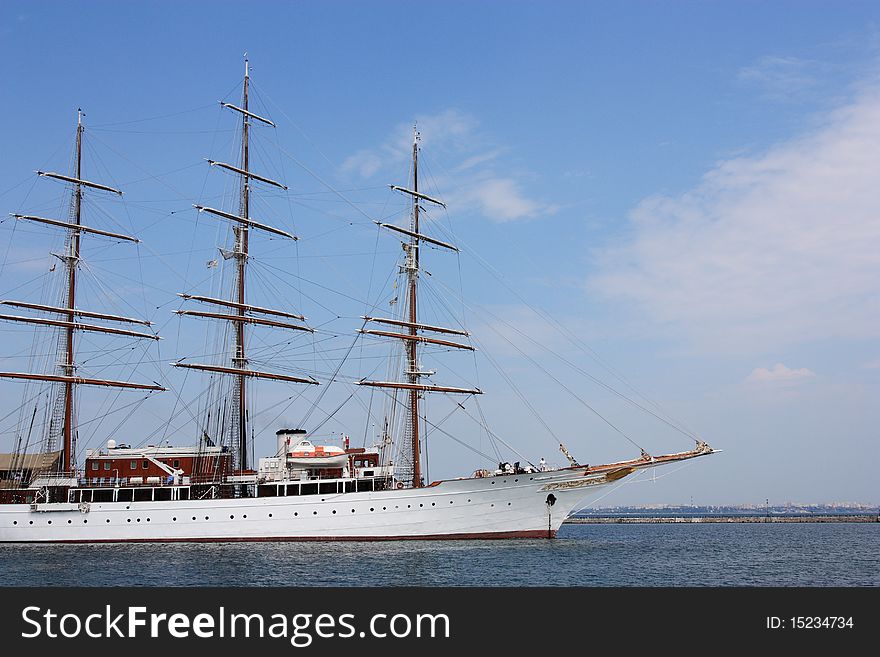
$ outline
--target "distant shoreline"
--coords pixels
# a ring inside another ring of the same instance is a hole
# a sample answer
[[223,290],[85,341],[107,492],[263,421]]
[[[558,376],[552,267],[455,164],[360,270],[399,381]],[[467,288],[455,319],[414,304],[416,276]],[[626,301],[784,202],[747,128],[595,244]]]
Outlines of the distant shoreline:
[[729,515],[725,516],[662,516],[592,517],[574,517],[566,519],[564,523],[575,524],[627,524],[686,523],[873,523],[880,522],[880,515],[874,514],[859,514],[847,515],[811,515],[803,516],[799,515],[783,516],[778,515],[764,516]]

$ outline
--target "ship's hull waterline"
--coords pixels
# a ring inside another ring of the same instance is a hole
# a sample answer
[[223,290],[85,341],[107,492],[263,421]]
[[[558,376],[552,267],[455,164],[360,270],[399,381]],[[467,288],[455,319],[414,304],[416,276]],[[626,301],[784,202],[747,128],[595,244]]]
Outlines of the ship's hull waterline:
[[0,542],[192,542],[508,538],[553,538],[564,520],[599,490],[632,470],[594,475],[582,467],[557,471],[450,480],[425,488],[327,495],[150,502],[114,502],[83,505],[60,503],[4,505],[0,510]]

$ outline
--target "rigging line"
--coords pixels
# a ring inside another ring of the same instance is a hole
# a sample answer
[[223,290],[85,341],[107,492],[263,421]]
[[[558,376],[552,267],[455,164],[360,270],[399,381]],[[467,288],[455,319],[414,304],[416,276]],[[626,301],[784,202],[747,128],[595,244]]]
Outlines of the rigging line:
[[[272,270],[275,272],[285,273],[293,276],[299,280],[352,301],[354,301],[360,304],[362,300],[351,296],[320,284],[310,279],[294,275],[279,267],[258,260],[256,262],[262,266]],[[306,295],[309,300],[332,313],[331,309],[319,303],[314,299]],[[273,274],[283,281],[283,278],[277,273]]]
[[260,96],[265,96],[268,101],[274,106],[290,125],[294,127],[300,134],[321,156],[334,170],[337,166],[328,158],[289,115],[284,110],[281,106],[277,104],[269,94],[263,91],[261,87],[251,82],[251,84],[258,92]]
[[[644,452],[643,448],[624,432],[601,414],[587,402],[531,357],[495,329],[490,326],[492,330],[510,344],[518,353],[555,382],[606,424],[632,444]],[[476,344],[482,344],[475,339]]]
[[[448,432],[438,425],[432,422],[422,415],[420,419],[424,421],[426,425],[430,425],[434,429],[445,435],[469,450],[491,462],[492,462],[492,457],[484,453],[471,445]],[[404,407],[405,410],[409,411],[409,406],[404,401],[397,401],[395,398],[394,402]],[[380,391],[387,396],[392,397],[391,393],[384,390]]]
[[[641,470],[636,472],[633,477],[626,477],[615,483],[603,494],[598,497],[593,499],[585,506],[581,507],[578,511],[592,507],[598,502],[615,492],[623,486],[636,483],[643,483],[642,480],[647,472],[647,470]],[[574,510],[572,513],[576,513]]]
[[271,426],[286,412],[290,405],[291,405],[300,399],[310,388],[310,386],[305,386],[300,388],[298,393],[290,396],[260,410],[251,416],[251,420],[254,421],[262,416],[269,411],[278,407],[287,402],[287,406],[271,420],[265,423],[267,426]]
[[553,431],[543,418],[531,404],[526,397],[507,374],[500,365],[484,348],[482,351],[483,355],[508,384],[517,396],[530,411],[539,422],[556,441],[561,442],[559,438]]
[[[484,307],[483,312],[501,323],[528,341],[558,358],[562,362],[604,388],[641,410],[651,415],[669,426],[673,429],[693,439],[698,439],[698,437],[684,430],[663,417],[646,408],[637,402],[581,368],[545,345],[536,341],[528,335],[519,329],[490,311]],[[491,325],[487,326],[511,345],[522,355],[527,358],[546,374],[583,403],[607,423],[606,419],[546,370],[529,357],[512,342]],[[437,283],[454,294],[451,290],[441,282]],[[629,441],[631,439],[621,432]],[[474,308],[470,309],[475,312]]]
[[490,311],[484,309],[485,312],[531,343],[554,356],[580,374],[646,413],[654,417],[680,433],[694,439],[699,437],[677,426],[662,416],[643,406],[636,401],[596,377],[544,344],[537,341],[527,334]]
[[[97,415],[88,420],[81,422],[77,422],[77,430],[92,423],[101,421],[105,418],[136,405],[140,405],[150,397],[150,395],[145,395],[144,397],[135,400],[129,403],[107,411],[101,415]],[[92,439],[94,434],[86,440],[87,445]],[[109,432],[109,436],[114,434],[116,430]]]
[[31,174],[19,182],[14,184],[10,187],[0,192],[0,198],[20,187],[29,181],[33,182],[32,183],[32,188],[36,178]]
[[[695,440],[699,440],[699,435],[693,431],[682,421],[673,417],[660,403],[649,398],[637,389],[620,373],[608,363],[593,349],[587,344],[577,339],[571,331],[554,318],[548,315],[542,309],[532,308],[533,311],[552,325],[573,345],[591,357],[613,376],[621,382],[631,391],[646,403],[654,407],[662,417],[641,407],[645,411],[650,413],[679,432]],[[619,395],[620,393],[612,389],[614,393]],[[627,397],[627,401],[634,402]],[[566,361],[557,355],[561,360]]]
[[[376,257],[379,246],[379,235],[377,230],[376,236],[376,240],[374,244],[373,257],[371,265],[366,299],[369,300],[372,289],[373,279],[375,269]],[[363,359],[364,341],[361,342],[360,353],[361,359]],[[365,310],[364,315],[369,315],[369,308],[366,308],[366,301],[365,304]],[[366,444],[366,434],[369,424],[365,428],[365,435],[364,440]],[[372,401],[373,397],[371,392],[370,401],[370,408],[372,405]],[[367,324],[364,321],[362,328]],[[387,279],[386,280],[386,286],[387,284]]]
[[[478,399],[475,402],[482,423],[481,425],[489,439],[489,442],[499,462],[501,461],[500,451],[495,441],[495,434],[489,430],[488,423],[481,405]],[[479,381],[477,385],[479,386]]]
[[369,401],[366,420],[364,430],[364,436],[362,446],[365,447],[367,446],[367,438],[370,425],[369,419],[372,414],[372,406],[375,392],[375,388],[371,388],[370,392]]
[[355,393],[353,393],[336,407],[338,408],[333,411],[313,429],[312,428],[312,433],[319,431],[329,420],[351,400]]
[[[494,432],[493,432],[484,424],[479,420],[471,415],[463,405],[461,405],[461,410],[480,427],[484,429],[491,438],[500,442],[512,452],[521,458],[520,459],[528,463],[534,467],[534,463],[526,456]],[[479,410],[483,423],[485,421],[479,401],[475,398],[475,402]],[[496,455],[500,459],[500,455],[496,450]]]
[[41,396],[42,396],[42,390],[38,390],[36,394],[22,402],[20,405],[12,410],[0,419],[0,423],[4,422],[14,414],[19,412],[23,407],[27,407]]
[[[678,464],[680,465],[674,469],[659,475],[657,475],[654,471],[656,467],[660,467],[665,464],[660,464],[651,469],[652,475],[650,482],[646,481],[634,482],[635,483],[652,483],[667,476],[671,475],[685,468],[693,465],[693,461],[689,461]],[[644,470],[644,472],[648,472],[648,470]]]
[[173,117],[206,109],[213,106],[213,104],[209,104],[181,111],[150,117],[126,121],[102,123],[94,124],[89,126],[90,129],[101,128],[107,126],[126,125]]
[[314,410],[321,401],[326,393],[331,387],[332,383],[335,382],[336,378],[349,355],[356,345],[361,334],[356,334],[354,339],[345,355],[338,365],[331,378],[326,384],[316,400],[312,406],[307,412],[300,423],[300,426],[305,426]]
[[[179,131],[158,130],[152,131],[118,130],[112,129],[102,129],[90,128],[91,131],[96,131],[100,133],[113,133],[136,134],[161,135],[183,135],[206,134],[210,134],[215,131],[207,130]],[[234,132],[234,129],[218,131],[220,132]]]
[[[166,187],[177,195],[182,201],[189,201],[188,197],[169,183],[158,176],[168,174],[154,174],[141,166],[135,161],[115,149],[108,143],[96,136],[93,139],[112,152],[146,175],[148,179],[153,180]],[[183,168],[189,168],[195,165],[188,165]]]
[[[91,283],[97,287],[104,297],[120,302],[123,308],[128,308],[135,312],[139,316],[142,310],[137,308],[126,300],[118,295],[110,288],[104,284],[100,277],[95,275],[95,273],[92,262],[87,260],[81,259],[80,264],[85,272],[92,275]],[[141,280],[139,281],[132,279],[132,281],[139,284],[144,288],[142,267],[140,268]],[[146,319],[150,314],[146,307],[146,299],[144,296],[145,306],[143,314]]]
[[356,205],[340,192],[333,187],[305,165],[298,160],[283,148],[279,146],[279,150],[296,164],[310,175],[311,175],[322,184],[330,191],[334,193],[341,199],[360,214],[364,216],[368,220],[372,222],[373,218],[363,211],[360,207]]
[[[215,113],[216,118],[215,123],[215,131],[208,152],[212,154],[217,141],[217,132],[221,119],[222,107],[218,107]],[[193,227],[190,243],[190,253],[194,252],[198,228],[201,217],[201,213],[197,212],[195,221]],[[201,189],[198,196],[200,202],[205,201],[205,192],[211,167],[206,167],[204,173]],[[182,279],[185,288],[188,286],[190,269],[192,262],[192,258],[188,258],[184,275]],[[220,230],[220,225],[217,221],[216,231]],[[211,276],[207,277],[212,279],[216,273],[212,271]],[[179,328],[178,330],[178,346],[179,344]],[[215,244],[219,242],[216,238]],[[219,233],[214,234],[219,236]]]
[[[638,391],[609,365],[590,347],[575,337],[548,313],[531,305],[515,290],[504,280],[504,276],[478,253],[463,242],[457,241],[462,251],[467,251],[480,264],[500,283],[520,301],[537,315],[550,323],[560,332],[576,347],[589,355],[614,376],[620,380],[644,400],[657,408],[663,410],[657,402],[654,402]],[[697,439],[697,434],[679,426],[675,428],[680,432],[692,438]],[[670,423],[676,424],[669,414],[664,411]],[[684,426],[682,422],[678,421],[677,424]]]
[[172,170],[155,174],[151,174],[147,177],[128,181],[121,183],[124,187],[129,187],[136,184],[150,180],[156,180],[162,176],[166,176],[190,169],[203,166],[203,161],[198,161],[198,162]]

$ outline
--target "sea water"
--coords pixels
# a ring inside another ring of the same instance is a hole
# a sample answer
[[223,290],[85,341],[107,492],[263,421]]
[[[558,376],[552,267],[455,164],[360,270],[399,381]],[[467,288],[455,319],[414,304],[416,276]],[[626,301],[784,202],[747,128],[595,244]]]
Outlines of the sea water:
[[880,586],[880,523],[744,523],[714,524],[686,523],[678,524],[564,525],[556,539],[439,541],[124,544],[68,545],[0,544],[0,586],[615,586]]

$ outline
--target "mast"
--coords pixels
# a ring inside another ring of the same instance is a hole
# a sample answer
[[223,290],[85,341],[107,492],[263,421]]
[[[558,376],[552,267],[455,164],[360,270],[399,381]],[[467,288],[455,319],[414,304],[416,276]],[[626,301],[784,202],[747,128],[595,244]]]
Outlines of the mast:
[[[65,376],[70,377],[64,383],[63,458],[63,472],[70,473],[72,469],[74,394],[74,336],[76,281],[76,274],[80,253],[80,243],[81,233],[77,230],[72,230],[69,237],[69,250],[66,260],[68,284],[67,301],[67,318],[70,325],[65,328],[66,359],[62,366]],[[74,226],[81,226],[82,194],[82,158],[82,109],[77,110],[76,155],[76,181],[74,185]]]
[[37,175],[71,184],[73,188],[72,206],[67,220],[48,218],[32,215],[12,214],[16,220],[26,220],[67,230],[66,252],[62,255],[55,254],[65,265],[66,287],[60,305],[55,306],[25,301],[1,300],[0,304],[61,315],[62,319],[0,314],[0,321],[7,321],[57,327],[62,329],[56,365],[60,373],[48,374],[20,372],[0,372],[0,378],[62,383],[47,437],[47,450],[53,450],[57,423],[55,413],[60,412],[62,451],[59,467],[61,473],[71,477],[75,469],[76,415],[76,386],[83,385],[154,391],[166,390],[161,386],[85,377],[76,374],[75,331],[87,331],[158,340],[158,335],[79,322],[76,317],[81,316],[111,321],[152,326],[149,321],[77,308],[77,273],[81,257],[81,237],[84,232],[122,241],[139,242],[137,238],[82,225],[83,188],[94,189],[122,196],[123,192],[108,186],[83,179],[82,154],[84,126],[82,109],[78,109],[75,148],[75,170],[73,176],[50,172],[37,171]]
[[[249,226],[245,224],[240,224],[234,227],[236,238],[235,252],[237,273],[237,304],[236,313],[240,318],[244,317],[244,307],[246,303],[245,290],[245,279],[248,248]],[[235,391],[238,420],[236,430],[239,459],[239,467],[241,471],[248,470],[247,429],[247,418],[246,375],[238,375]],[[249,92],[249,62],[245,55],[245,72],[243,85],[242,140],[242,167],[245,172],[249,171],[249,112],[248,108]],[[233,361],[235,368],[246,369],[247,363],[245,352],[245,321],[235,322],[235,357]],[[241,217],[249,217],[250,178],[244,172],[241,176]]]
[[419,365],[418,350],[419,343],[473,351],[472,345],[421,335],[420,331],[468,336],[468,331],[422,323],[418,320],[418,285],[420,262],[420,246],[422,242],[457,252],[457,247],[420,232],[420,201],[424,200],[445,208],[445,203],[419,191],[418,158],[420,135],[414,126],[412,150],[412,189],[389,184],[392,190],[409,195],[412,201],[409,229],[382,222],[374,222],[380,227],[408,237],[408,241],[402,243],[406,256],[402,270],[406,271],[408,303],[407,320],[364,316],[364,321],[391,325],[406,330],[401,332],[361,329],[359,333],[402,340],[405,346],[406,360],[405,381],[357,381],[357,385],[408,391],[409,402],[407,423],[413,467],[410,484],[414,489],[424,486],[422,478],[419,417],[420,393],[437,392],[473,395],[482,394],[482,390],[421,383],[421,378],[435,373],[422,371]]
[[230,368],[228,360],[225,364],[190,363],[179,360],[171,364],[176,367],[223,374],[232,377],[229,430],[226,436],[235,455],[237,468],[241,473],[251,467],[248,449],[248,379],[257,378],[291,383],[318,384],[314,379],[258,371],[250,368],[246,350],[245,324],[314,333],[310,327],[253,315],[267,315],[305,321],[305,316],[282,309],[275,309],[248,303],[246,280],[249,255],[249,233],[253,230],[292,240],[298,239],[295,235],[258,221],[250,216],[250,200],[252,180],[286,190],[287,186],[250,170],[250,129],[254,120],[275,128],[275,122],[249,111],[249,61],[245,53],[245,68],[243,84],[243,100],[241,106],[221,101],[220,106],[241,114],[242,128],[241,161],[238,166],[210,159],[206,160],[209,165],[239,176],[240,194],[238,214],[198,204],[193,206],[199,212],[231,221],[234,238],[232,256],[235,260],[234,288],[228,300],[195,294],[178,293],[185,300],[215,305],[229,310],[225,312],[210,312],[190,310],[177,310],[178,315],[228,321],[232,323],[233,341]]
[[409,390],[410,402],[410,428],[412,444],[413,468],[412,485],[415,489],[423,485],[421,474],[420,457],[419,417],[418,413],[419,395],[418,385],[420,376],[418,363],[417,318],[417,296],[419,257],[419,209],[418,184],[418,148],[419,134],[414,126],[412,151],[413,165],[413,189],[415,193],[412,198],[412,233],[409,245],[407,269],[409,294],[409,334],[413,338],[407,341],[408,363],[407,379],[413,387]]

